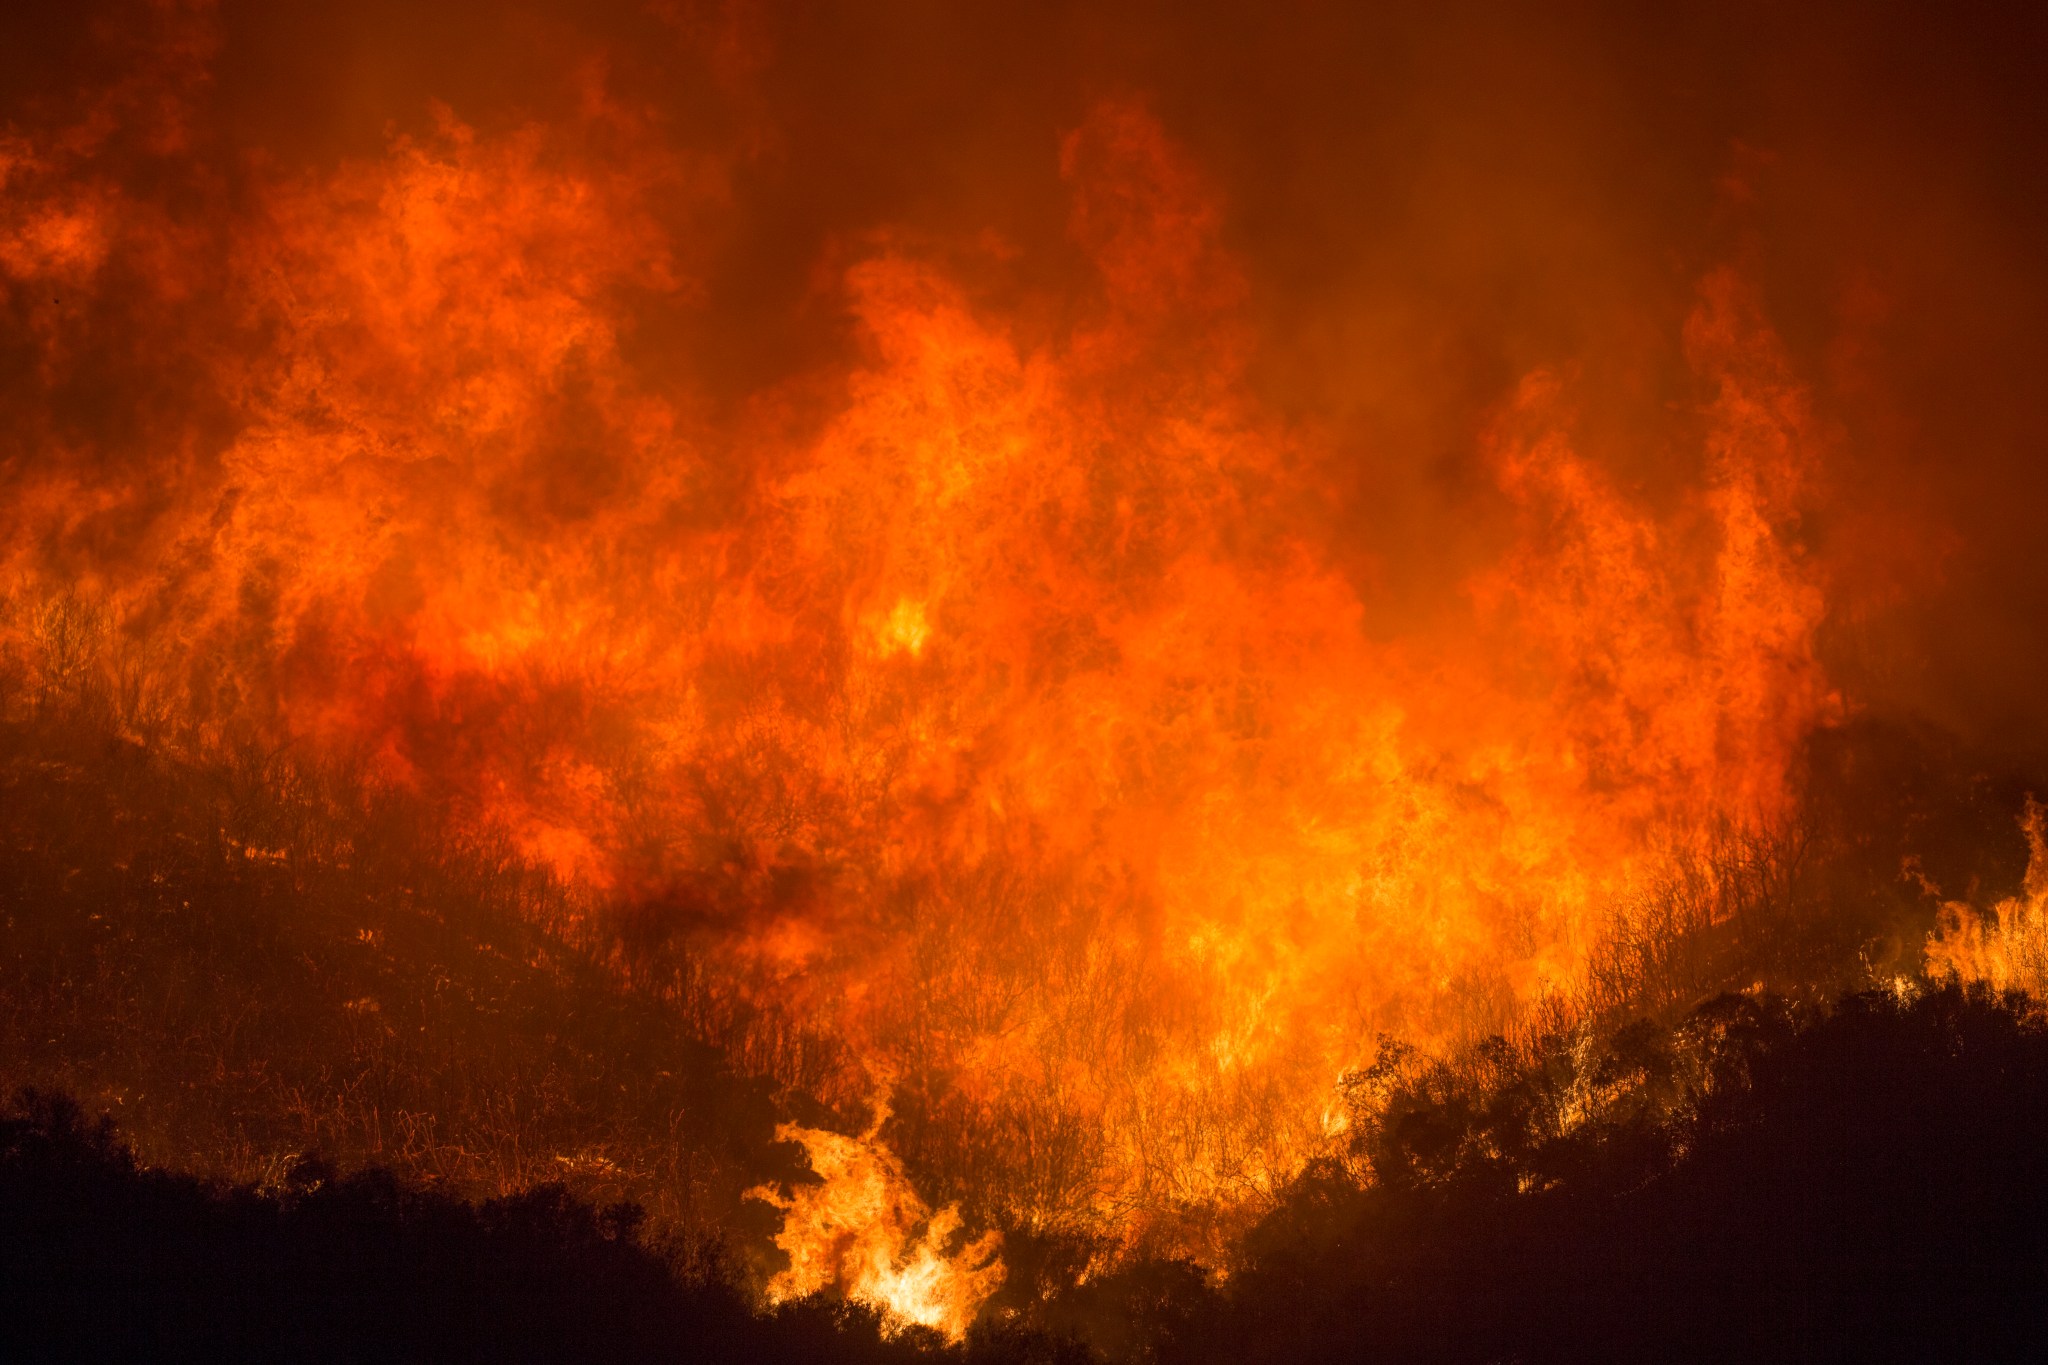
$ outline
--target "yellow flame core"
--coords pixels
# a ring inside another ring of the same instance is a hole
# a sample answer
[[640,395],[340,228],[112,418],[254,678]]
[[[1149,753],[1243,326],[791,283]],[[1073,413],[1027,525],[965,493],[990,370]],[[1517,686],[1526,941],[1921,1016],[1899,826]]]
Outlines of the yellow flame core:
[[930,633],[923,603],[903,598],[895,604],[879,632],[884,653],[906,652],[913,656],[921,655]]
[[766,1186],[751,1193],[783,1210],[785,1223],[775,1242],[792,1263],[766,1287],[770,1301],[781,1302],[832,1289],[881,1309],[887,1324],[928,1326],[955,1341],[962,1337],[983,1302],[1001,1284],[1006,1270],[999,1257],[1000,1235],[992,1230],[967,1239],[957,1206],[932,1211],[917,1194],[899,1161],[870,1134],[858,1138],[790,1124],[777,1128],[778,1139],[802,1144],[819,1183],[798,1185],[788,1197]]

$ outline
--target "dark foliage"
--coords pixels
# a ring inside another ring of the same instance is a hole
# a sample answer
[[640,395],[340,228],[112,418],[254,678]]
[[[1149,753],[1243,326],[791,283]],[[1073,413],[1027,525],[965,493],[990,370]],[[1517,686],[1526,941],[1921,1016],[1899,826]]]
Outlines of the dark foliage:
[[277,1192],[220,1186],[137,1166],[105,1120],[90,1125],[68,1100],[30,1091],[0,1121],[0,1357],[10,1361],[585,1362],[904,1362],[942,1358],[1007,1365],[1075,1359],[1074,1349],[1029,1333],[986,1332],[961,1351],[914,1332],[886,1339],[872,1311],[824,1300],[805,1301],[761,1317],[721,1279],[683,1276],[641,1240],[637,1206],[594,1208],[552,1185],[477,1205],[414,1187],[377,1168],[340,1176],[319,1160],[302,1160]]
[[1646,1092],[1677,1081],[1681,1053],[1701,1062],[1679,1104],[1621,1105],[1619,1117],[1532,1142],[1532,1109],[1551,1102],[1528,1084],[1393,1096],[1386,1120],[1361,1143],[1371,1182],[1333,1166],[1307,1172],[1248,1247],[1249,1264],[1226,1289],[1193,1296],[1158,1356],[1183,1361],[1666,1361],[2036,1359],[2048,1322],[2048,1032],[2016,1003],[1947,987],[1904,1002],[1886,994],[1856,995],[1810,1021],[1751,998],[1712,1001],[1677,1030],[1640,1029],[1611,1050]]
[[0,1356],[8,1359],[639,1360],[1082,1362],[1081,1334],[1112,1359],[1172,1362],[2030,1359],[2048,1324],[2048,1027],[2018,1002],[1947,987],[1911,999],[1861,994],[1808,1017],[1772,1001],[1724,996],[1671,1030],[1644,1025],[1611,1038],[1593,1074],[1618,1088],[1602,1107],[1567,1125],[1541,1117],[1559,1102],[1541,1066],[1401,1071],[1378,1097],[1352,1163],[1310,1169],[1244,1247],[1245,1263],[1220,1287],[1181,1263],[1143,1263],[1068,1289],[951,1349],[916,1333],[888,1340],[866,1310],[816,1299],[761,1318],[725,1280],[680,1273],[642,1239],[633,1207],[594,1208],[551,1186],[475,1205],[370,1170],[344,1176],[308,1159],[268,1193],[138,1168],[106,1124],[88,1125],[71,1103],[29,1093],[0,1124]]

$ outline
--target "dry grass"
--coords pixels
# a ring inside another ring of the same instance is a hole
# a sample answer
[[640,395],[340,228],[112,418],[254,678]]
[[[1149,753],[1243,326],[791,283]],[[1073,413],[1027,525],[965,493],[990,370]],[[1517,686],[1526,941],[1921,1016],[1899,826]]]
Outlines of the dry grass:
[[550,929],[577,920],[570,893],[490,839],[450,840],[432,812],[343,765],[315,768],[270,746],[175,725],[148,685],[154,671],[122,658],[99,617],[61,600],[21,614],[0,666],[0,1084],[58,1087],[115,1116],[145,1159],[236,1181],[272,1182],[301,1151],[316,1150],[345,1166],[376,1162],[476,1197],[558,1180],[589,1200],[634,1199],[684,1241],[746,1236],[759,1216],[740,1197],[751,1184],[791,1173],[790,1152],[773,1144],[774,1084],[736,1072],[672,1004],[624,990],[601,957]]
[[[857,1128],[871,1083],[841,1043],[743,994],[676,938],[629,951],[573,894],[488,835],[459,836],[416,799],[239,735],[207,730],[154,689],[174,662],[133,657],[89,607],[60,597],[14,607],[0,623],[0,796],[8,813],[0,869],[0,1081],[62,1087],[117,1115],[146,1158],[262,1183],[309,1147],[347,1164],[373,1161],[480,1196],[558,1179],[592,1200],[631,1197],[688,1237],[760,1240],[770,1213],[741,1197],[753,1185],[790,1175],[793,1153],[772,1143],[777,1117],[837,1114]],[[1142,1186],[1107,1193],[1158,1226],[1161,1244],[1223,1247],[1311,1156],[1340,1158],[1395,1092],[1516,1096],[1531,1130],[1562,1132],[1679,1092],[1616,1049],[1635,1019],[1677,1020],[1714,995],[1759,987],[1824,996],[1862,985],[1870,918],[1833,880],[1830,839],[1803,825],[1769,834],[1733,830],[1673,851],[1658,875],[1616,906],[1588,951],[1585,977],[1522,1010],[1485,998],[1469,1045],[1433,1059],[1393,1045],[1343,1087],[1351,1128],[1328,1132],[1269,1087],[1177,1106],[1119,1094],[1113,1079],[1170,1024],[1139,963],[1116,957],[1084,904],[1054,888],[981,886],[969,904],[944,906],[913,937],[906,1057],[929,1059],[899,1081],[890,1139],[935,1202],[959,1199],[984,1217],[1023,1208],[1027,1229],[1088,1238],[1105,1203],[1106,1170],[1131,1167],[1131,1153],[1105,1150],[1104,1104],[1125,1103]],[[944,1083],[958,1041],[995,1030],[1023,993],[1048,980],[1078,1005],[1040,1051],[1045,1083],[1019,1099],[973,1102]],[[2048,986],[2048,889],[2030,884],[2027,899],[1969,940],[1969,961]],[[1177,1171],[1223,1171],[1245,1207],[1229,1211],[1175,1183]],[[956,933],[961,914],[999,917],[1003,931]],[[1000,960],[967,952],[978,943],[1004,944]]]
[[1945,905],[1938,930],[1926,946],[1928,974],[1987,985],[1997,992],[2019,991],[2037,1001],[2048,1002],[2048,809],[2029,797],[2020,822],[2029,849],[2028,869],[2019,895],[1998,900],[1987,914],[1959,901]]

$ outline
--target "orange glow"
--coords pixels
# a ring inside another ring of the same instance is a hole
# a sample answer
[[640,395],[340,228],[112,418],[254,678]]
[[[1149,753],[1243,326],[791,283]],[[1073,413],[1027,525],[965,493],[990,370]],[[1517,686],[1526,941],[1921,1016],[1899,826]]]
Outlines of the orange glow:
[[[369,756],[381,777],[436,796],[455,833],[495,830],[587,893],[586,937],[612,943],[628,975],[666,952],[845,1047],[836,1073],[809,1082],[843,1112],[896,1112],[861,1138],[792,1125],[822,1183],[783,1197],[781,1297],[837,1286],[956,1337],[1003,1274],[982,1220],[1197,1246],[1335,1139],[1334,1088],[1384,1031],[1444,1044],[1485,1035],[1576,978],[1601,917],[1676,845],[1786,816],[1801,742],[1842,708],[1814,652],[1828,584],[1800,540],[1827,443],[1743,273],[1717,268],[1698,283],[1681,345],[1702,400],[1641,440],[1681,452],[1694,484],[1659,497],[1629,487],[1585,447],[1569,355],[1499,393],[1478,442],[1501,543],[1427,621],[1383,614],[1341,533],[1313,517],[1333,457],[1316,434],[1263,405],[1248,375],[1261,343],[1220,192],[1140,103],[1106,101],[1043,151],[1062,176],[1085,285],[1021,302],[978,277],[989,249],[876,237],[846,246],[821,285],[855,320],[859,359],[715,411],[706,387],[640,359],[634,317],[696,299],[731,183],[728,158],[671,150],[591,72],[577,124],[480,130],[441,108],[432,133],[393,134],[382,156],[254,179],[218,273],[71,142],[7,145],[0,263],[11,288],[94,287],[118,252],[153,263],[145,309],[215,292],[232,319],[190,358],[233,418],[216,454],[167,445],[137,467],[53,458],[0,514],[22,600],[65,586],[103,598],[196,737],[255,733],[320,754]],[[35,304],[53,358],[67,345],[65,304]]]

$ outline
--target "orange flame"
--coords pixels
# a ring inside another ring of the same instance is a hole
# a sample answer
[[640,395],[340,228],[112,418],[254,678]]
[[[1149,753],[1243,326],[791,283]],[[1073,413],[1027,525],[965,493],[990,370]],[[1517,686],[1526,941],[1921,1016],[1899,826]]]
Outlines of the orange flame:
[[2019,823],[2028,843],[2028,863],[2020,895],[1999,900],[1986,916],[1962,901],[1944,904],[1936,931],[1929,938],[1923,951],[1928,974],[1987,985],[1997,991],[2022,991],[2041,1001],[2048,1001],[2048,809],[2029,796]]
[[[199,729],[249,727],[323,751],[370,752],[386,776],[442,796],[454,822],[508,828],[529,854],[673,937],[714,974],[848,1045],[847,1091],[894,1074],[915,1165],[944,1170],[1018,1224],[1144,1231],[1270,1191],[1325,1141],[1331,1087],[1385,1028],[1443,1040],[1486,1030],[1579,969],[1589,923],[1676,837],[1783,814],[1797,744],[1837,707],[1812,650],[1823,586],[1797,545],[1820,448],[1797,381],[1740,278],[1724,270],[1702,283],[1684,347],[1708,400],[1679,426],[1703,473],[1692,494],[1662,507],[1632,496],[1579,447],[1564,372],[1528,376],[1483,439],[1509,542],[1442,619],[1403,628],[1380,618],[1339,535],[1311,513],[1333,455],[1259,406],[1245,373],[1258,343],[1206,180],[1141,108],[1103,105],[1058,150],[1092,283],[1052,328],[988,303],[965,265],[883,242],[838,278],[866,351],[850,372],[757,395],[736,420],[634,356],[633,317],[690,304],[726,185],[724,161],[672,151],[593,82],[579,127],[476,132],[443,110],[432,136],[394,138],[383,158],[258,183],[220,258],[106,175],[80,139],[8,149],[0,258],[10,288],[114,288],[146,262],[143,304],[168,316],[215,288],[228,315],[190,356],[230,435],[97,460],[52,426],[49,459],[3,513],[12,572],[100,590]],[[785,1199],[783,1295],[835,1284],[956,1335],[1001,1272],[986,1241],[951,1251],[958,1214],[930,1213],[882,1142],[793,1128],[824,1180]],[[36,301],[40,355],[58,378],[89,323]]]
[[798,1185],[788,1197],[766,1186],[751,1193],[785,1211],[785,1222],[775,1241],[791,1261],[766,1287],[771,1301],[780,1302],[832,1289],[883,1310],[886,1324],[931,1327],[953,1341],[962,1338],[983,1302],[1004,1280],[999,1234],[989,1231],[967,1240],[956,1205],[932,1212],[919,1197],[900,1162],[877,1139],[880,1124],[860,1138],[794,1125],[778,1127],[778,1139],[802,1143],[820,1184]]

